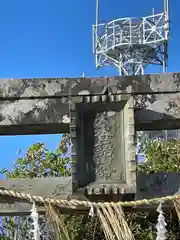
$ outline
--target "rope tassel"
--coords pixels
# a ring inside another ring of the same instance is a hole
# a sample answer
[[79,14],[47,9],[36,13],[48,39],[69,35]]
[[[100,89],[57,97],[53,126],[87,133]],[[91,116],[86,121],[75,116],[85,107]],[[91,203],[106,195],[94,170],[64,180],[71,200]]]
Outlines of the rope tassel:
[[157,231],[157,235],[156,240],[165,240],[166,238],[166,234],[167,230],[166,229],[167,224],[166,224],[164,215],[163,214],[162,206],[162,202],[161,202],[158,207],[157,210],[158,214],[159,213],[158,217],[158,221],[156,227]]

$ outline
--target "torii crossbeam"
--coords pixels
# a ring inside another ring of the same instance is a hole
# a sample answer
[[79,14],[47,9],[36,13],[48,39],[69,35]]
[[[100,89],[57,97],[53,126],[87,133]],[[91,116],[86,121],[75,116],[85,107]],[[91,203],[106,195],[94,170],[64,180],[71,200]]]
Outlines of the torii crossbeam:
[[[68,178],[24,179],[5,180],[0,182],[0,187],[7,189],[14,189],[21,192],[31,193],[35,195],[40,195],[49,197],[54,196],[61,198],[65,198],[74,196],[83,197],[91,200],[104,199],[116,201],[125,197],[127,199],[159,196],[176,193],[179,188],[179,174],[160,175],[148,176],[136,176],[135,139],[135,134],[136,130],[154,130],[180,128],[180,111],[179,107],[180,83],[180,73],[169,73],[152,75],[96,78],[50,78],[28,79],[1,79],[0,84],[0,135],[9,135],[37,134],[56,133],[65,133],[70,132],[73,145],[72,158],[73,162],[72,169],[72,176]],[[0,215],[26,214],[30,209],[30,205],[23,203],[14,203],[13,198],[8,198],[1,197]],[[150,188],[153,184],[157,185],[156,178],[164,179],[167,188],[159,187],[159,192],[154,192]],[[176,187],[173,183],[173,188],[169,188],[169,185],[172,180],[176,182]],[[107,153],[102,156],[102,152]],[[99,147],[101,143],[101,150]]]

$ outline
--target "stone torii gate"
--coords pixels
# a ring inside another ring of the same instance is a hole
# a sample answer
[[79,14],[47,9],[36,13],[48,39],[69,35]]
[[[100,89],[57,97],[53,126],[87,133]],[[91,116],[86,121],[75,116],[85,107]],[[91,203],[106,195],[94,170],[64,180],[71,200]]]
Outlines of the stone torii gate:
[[[29,134],[66,133],[70,132],[73,145],[72,154],[72,176],[54,178],[0,180],[0,188],[9,189],[40,196],[65,199],[69,196],[74,197],[85,197],[91,200],[111,200],[116,201],[124,199],[136,199],[149,198],[171,194],[175,194],[179,190],[180,174],[159,174],[147,176],[141,175],[136,177],[136,154],[135,133],[139,130],[154,130],[180,128],[180,110],[178,104],[180,92],[180,73],[170,73],[153,75],[114,77],[92,78],[49,78],[27,79],[1,79],[0,84],[0,135],[18,135]],[[19,201],[13,198],[0,196],[0,215],[25,215],[30,212],[31,204]],[[40,207],[39,211],[43,213],[44,209]]]

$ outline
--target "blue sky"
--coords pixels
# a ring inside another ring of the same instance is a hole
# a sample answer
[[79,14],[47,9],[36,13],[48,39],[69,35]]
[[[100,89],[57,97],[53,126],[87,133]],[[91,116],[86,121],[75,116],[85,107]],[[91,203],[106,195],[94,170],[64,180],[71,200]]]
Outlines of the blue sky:
[[[103,68],[97,71],[95,67],[94,59],[92,53],[92,24],[95,23],[95,0],[25,0],[0,0],[0,78],[4,78],[9,77],[13,78],[32,77],[72,77],[81,76],[83,71],[88,76],[117,75],[116,69],[110,68]],[[110,20],[121,17],[150,15],[153,7],[157,13],[163,11],[163,0],[153,0],[149,1],[139,0],[130,0],[126,1],[116,0],[100,0],[101,7],[100,16],[100,20]],[[0,137],[1,154],[0,167],[5,167],[10,168],[13,161],[18,157],[17,152],[20,148],[26,150],[29,146],[38,141],[45,142],[50,149],[54,149],[57,145],[60,138],[60,135],[23,136]],[[171,0],[171,37],[169,51],[169,62],[168,71],[180,71],[180,52],[179,48],[180,26],[179,17],[180,1]]]

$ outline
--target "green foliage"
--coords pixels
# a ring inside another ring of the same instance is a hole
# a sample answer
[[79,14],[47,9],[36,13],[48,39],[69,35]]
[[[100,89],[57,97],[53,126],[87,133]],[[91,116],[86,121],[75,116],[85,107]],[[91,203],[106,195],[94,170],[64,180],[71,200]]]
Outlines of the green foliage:
[[[0,173],[6,176],[6,178],[37,178],[41,177],[60,176],[70,176],[71,172],[70,166],[71,162],[71,158],[66,155],[66,151],[61,143],[55,152],[50,151],[46,149],[44,144],[40,143],[36,143],[31,146],[27,151],[24,156],[18,158],[13,165],[12,169],[8,170],[9,169],[2,169]],[[14,218],[3,218],[3,227],[6,233],[11,234],[11,239],[15,239],[15,235],[18,240],[22,239],[26,239],[26,237],[18,237],[18,233],[15,232],[18,228],[17,224]],[[25,222],[21,217],[21,235],[25,235],[27,231],[26,226],[24,229],[23,223]],[[0,234],[0,239],[9,240],[9,239],[6,235],[8,234]],[[65,146],[68,147],[68,141]]]
[[163,141],[149,141],[148,144],[144,150],[147,158],[147,160],[145,163],[141,164],[138,165],[138,172],[143,172],[147,174],[165,172],[169,173],[174,172],[180,172],[180,140],[176,139],[171,139],[173,140]]
[[69,215],[71,216],[65,217],[65,223],[68,228],[68,231],[70,234],[71,239],[76,240],[82,240],[80,239],[87,240],[104,240],[104,235],[102,229],[101,230],[98,220],[97,222],[97,218],[92,218],[86,215],[85,216]]
[[[153,140],[146,142],[143,145],[144,149],[143,149],[146,155],[147,160],[144,164],[139,164],[137,173],[143,173],[150,174],[164,172],[170,173],[175,172],[180,172],[180,140],[176,139],[165,141],[161,141]],[[152,213],[140,213],[136,214],[128,214],[129,223],[135,235],[136,239],[143,239],[152,240],[156,239],[156,234],[155,227],[157,220],[157,214],[154,214],[155,217],[153,217]],[[171,240],[180,239],[179,223],[176,217],[172,217],[170,212],[169,214],[166,214],[167,230],[168,230],[167,239]]]
[[156,238],[155,223],[156,225],[157,219],[157,213],[155,218],[153,215],[154,214],[147,213],[127,213],[126,216],[129,226],[131,229],[136,239],[142,239],[151,240],[155,240]]
[[[5,174],[6,178],[19,178],[30,177],[30,178],[46,176],[69,176],[72,169],[67,169],[66,165],[71,163],[71,159],[67,155],[68,148],[71,145],[69,135],[64,135],[56,151],[54,152],[47,150],[43,143],[37,143],[30,147],[23,157],[18,158],[11,170],[3,169],[1,173]],[[156,141],[144,141],[143,147],[147,157],[147,161],[145,163],[138,165],[138,173],[141,172],[148,174],[160,172],[180,172],[180,141],[175,139],[166,142],[164,141],[160,142]],[[104,236],[96,219],[92,219],[87,216],[70,216],[72,215],[63,217],[67,226],[72,239],[77,240],[83,239],[86,240],[94,239],[99,240],[103,240]],[[157,220],[157,213],[130,213],[125,215],[136,239],[141,240],[156,240],[156,231],[155,227]],[[179,224],[176,218],[172,217],[170,213],[166,215],[166,220],[168,224],[168,239],[171,240],[180,239]],[[1,238],[0,239],[8,240],[8,238]],[[12,225],[13,223],[7,223]]]
[[64,152],[64,148],[60,147],[54,152],[50,151],[46,149],[44,144],[40,143],[36,143],[31,146],[25,154],[25,156],[18,158],[14,164],[12,169],[11,170],[5,169],[3,169],[0,173],[5,175],[8,178],[34,178],[52,176],[70,176],[71,172],[70,166],[71,162],[71,161],[70,157],[66,157]]
[[[135,237],[135,239],[142,240],[156,240],[156,231],[155,227],[157,223],[157,219],[158,215],[156,212],[147,213],[149,212],[145,213],[136,213],[126,214],[127,220],[128,218],[128,223]],[[166,227],[168,232],[167,231],[167,236],[166,236],[168,240],[175,240],[180,239],[179,222],[175,213],[169,212],[170,213],[165,213],[165,217],[167,225]]]
[[[12,170],[4,169],[0,172],[8,178],[32,178],[57,176],[68,176],[71,174],[71,170],[70,166],[71,162],[71,158],[67,154],[69,148],[71,144],[70,140],[69,135],[64,135],[58,147],[55,152],[50,151],[46,149],[44,144],[40,143],[33,144],[28,150],[25,155],[17,159],[14,164]],[[65,216],[64,219],[69,231],[71,238],[75,240],[79,240],[82,236],[82,239],[87,240],[93,239],[93,237],[99,240],[101,239],[102,233],[101,231],[95,231],[97,224],[94,219],[92,219],[87,216]],[[13,218],[9,219],[5,218],[3,223],[5,223],[4,228],[10,232],[15,232],[15,229],[17,229],[17,226]],[[0,235],[0,239],[9,240],[6,236]]]

